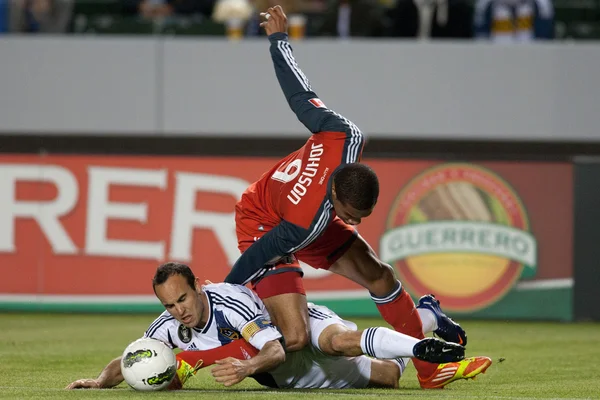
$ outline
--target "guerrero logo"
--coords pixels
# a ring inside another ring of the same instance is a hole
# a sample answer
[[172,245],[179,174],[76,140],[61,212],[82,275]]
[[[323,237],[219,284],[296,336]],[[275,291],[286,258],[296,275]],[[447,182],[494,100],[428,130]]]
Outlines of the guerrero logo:
[[493,304],[505,295],[519,278],[528,278],[535,275],[537,264],[537,243],[531,232],[525,208],[515,191],[496,174],[489,170],[470,164],[443,164],[427,170],[412,180],[398,195],[388,217],[386,231],[382,237],[380,245],[382,258],[397,268],[403,283],[412,294],[419,296],[433,292],[447,310],[462,312],[479,310]]

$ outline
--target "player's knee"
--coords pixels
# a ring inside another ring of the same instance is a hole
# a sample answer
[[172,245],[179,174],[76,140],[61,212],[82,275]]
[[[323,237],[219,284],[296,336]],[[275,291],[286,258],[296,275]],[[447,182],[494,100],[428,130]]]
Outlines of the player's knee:
[[286,351],[289,352],[299,351],[308,345],[309,339],[309,333],[305,330],[300,330],[296,331],[290,332],[284,335]]
[[362,264],[362,268],[359,268],[363,274],[363,276],[368,281],[374,282],[381,281],[391,281],[395,282],[395,277],[393,268],[388,264],[380,260],[376,254],[364,240],[360,239],[355,241],[354,246],[354,254],[357,255],[357,262]]
[[373,278],[370,283],[368,288],[372,293],[380,295],[384,295],[390,292],[396,285],[397,280],[395,276],[393,268],[389,265],[383,262],[379,261],[375,271],[373,271]]
[[390,284],[395,285],[396,279],[393,268],[388,264],[380,261],[379,270],[379,281],[385,282]]

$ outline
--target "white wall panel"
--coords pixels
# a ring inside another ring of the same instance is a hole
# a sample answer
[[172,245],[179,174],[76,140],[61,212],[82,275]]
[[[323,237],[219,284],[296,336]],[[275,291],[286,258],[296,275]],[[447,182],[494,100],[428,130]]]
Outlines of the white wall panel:
[[35,133],[47,132],[70,133],[108,133],[113,132],[142,133],[155,132],[157,121],[156,69],[157,65],[156,50],[157,44],[154,40],[126,39],[39,37],[7,37],[0,39],[0,131]]
[[[32,38],[13,37],[0,39],[0,53],[3,61],[0,70],[0,132],[121,133],[266,136],[305,136],[307,132],[288,108],[275,77],[266,38],[234,43],[221,39],[116,38]],[[600,113],[597,106],[600,96],[600,44],[572,44],[494,45],[478,42],[424,42],[387,40],[381,41],[359,40],[343,42],[322,39],[293,43],[297,60],[320,97],[327,105],[351,119],[369,135],[382,137],[553,140],[600,140]]]

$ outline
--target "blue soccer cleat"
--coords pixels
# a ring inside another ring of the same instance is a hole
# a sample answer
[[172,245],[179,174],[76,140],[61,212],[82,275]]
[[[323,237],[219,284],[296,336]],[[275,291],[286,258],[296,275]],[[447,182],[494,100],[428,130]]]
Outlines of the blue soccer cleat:
[[441,311],[440,303],[432,293],[421,297],[418,302],[417,308],[424,308],[428,309],[434,313],[437,319],[438,328],[433,333],[447,342],[457,343],[465,347],[467,343],[467,337],[465,331],[459,325]]

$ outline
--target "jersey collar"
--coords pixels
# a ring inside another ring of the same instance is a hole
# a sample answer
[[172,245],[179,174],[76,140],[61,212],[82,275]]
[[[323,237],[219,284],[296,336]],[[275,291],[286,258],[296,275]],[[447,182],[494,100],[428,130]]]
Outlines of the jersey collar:
[[205,325],[203,328],[198,328],[194,327],[193,329],[197,332],[203,334],[207,333],[213,321],[213,305],[211,297],[209,292],[205,290],[204,291],[205,296],[206,294],[208,305],[208,310],[209,316]]

